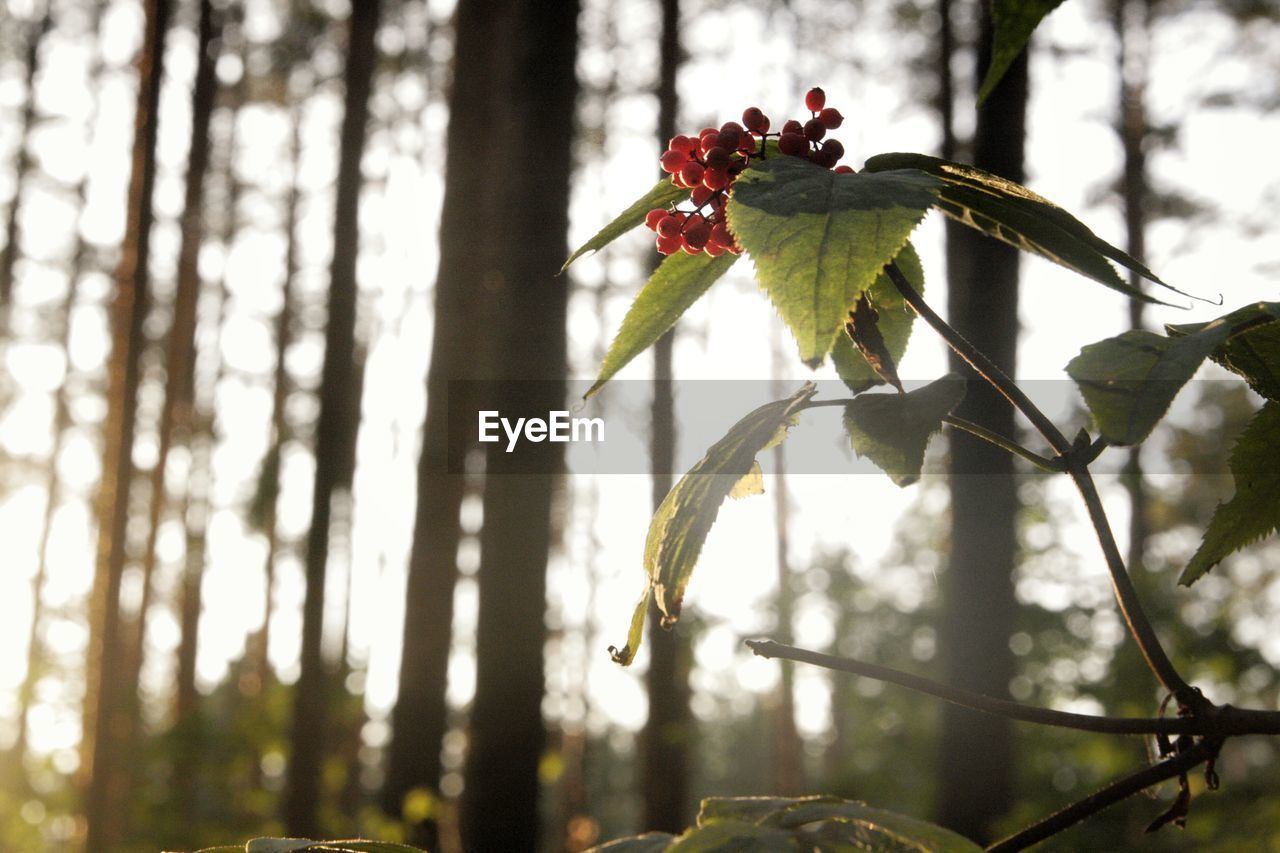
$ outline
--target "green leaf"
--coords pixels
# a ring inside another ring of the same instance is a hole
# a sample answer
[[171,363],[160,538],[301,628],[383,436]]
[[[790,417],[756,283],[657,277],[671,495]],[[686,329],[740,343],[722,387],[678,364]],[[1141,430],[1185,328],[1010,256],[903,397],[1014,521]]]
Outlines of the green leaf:
[[936,202],[941,183],[935,178],[915,170],[840,175],[795,157],[777,156],[747,170],[737,178],[727,210],[729,228],[756,265],[757,277],[798,342],[801,359],[815,368],[830,351],[852,305],[875,281],[884,266],[899,253],[926,210]]
[[904,394],[866,394],[858,396],[845,407],[844,422],[854,450],[858,456],[868,458],[885,472],[901,488],[919,480],[928,442],[931,436],[941,429],[942,421],[963,399],[966,386],[964,378],[955,374],[947,375],[923,387]]
[[[976,853],[982,849],[956,833],[915,818],[833,797],[816,796],[796,798],[755,797],[722,798],[703,799],[696,826],[665,847],[670,836],[647,835],[612,843],[593,850],[628,853],[657,853],[661,851],[712,851],[730,853],[738,851],[819,850],[829,853],[873,851],[898,851],[920,853]],[[653,847],[638,844],[653,837]]]
[[1042,19],[1057,7],[1064,0],[993,0],[992,11],[994,38],[991,58],[986,75],[978,93],[977,101],[981,104],[998,83],[1014,60],[1024,48],[1031,35]]
[[1231,326],[1231,336],[1211,354],[1211,358],[1223,367],[1244,377],[1254,392],[1270,400],[1280,400],[1280,321],[1280,302],[1259,302],[1237,310],[1207,324],[1190,324],[1166,325],[1169,335],[1178,337],[1199,333],[1214,323],[1222,322]]
[[654,273],[631,305],[605,357],[598,378],[583,397],[590,397],[624,366],[658,340],[699,297],[732,266],[737,256],[729,253],[713,258],[705,254],[690,255],[681,251],[667,257]]
[[425,853],[421,849],[402,844],[359,839],[326,841],[290,838],[259,838],[249,841],[244,847],[214,848],[199,853],[211,853],[215,851],[242,850],[246,853]]
[[1192,334],[1174,338],[1162,336],[1146,330],[1130,330],[1118,336],[1085,346],[1065,369],[1078,386],[1103,436],[1113,445],[1130,445],[1142,442],[1165,414],[1179,391],[1195,373],[1204,359],[1224,342],[1231,332],[1231,326],[1220,319],[1205,325]]
[[869,806],[864,803],[831,797],[800,798],[768,819],[769,824],[785,828],[797,828],[824,821],[835,831],[832,836],[866,844],[858,849],[893,850],[909,850],[966,853],[982,849],[968,839],[942,827],[907,815]]
[[245,853],[290,853],[294,851],[301,851],[314,846],[319,842],[309,839],[283,838],[264,838],[251,839],[244,847]]
[[614,646],[609,646],[608,650],[613,661],[623,666],[628,666],[633,660],[643,641],[643,631],[646,619],[651,592],[651,584],[646,581],[646,585],[639,602],[634,611],[629,627],[626,644],[620,650]]
[[1069,213],[1017,183],[970,166],[915,153],[888,153],[874,156],[866,161],[864,169],[872,173],[916,169],[938,178],[942,183],[937,206],[944,214],[1013,246],[1045,258],[1134,298],[1164,304],[1130,285],[1120,276],[1108,260],[1115,262],[1174,292],[1183,293],[1163,282],[1142,263],[1098,237],[1086,226]]
[[679,617],[684,592],[706,538],[724,500],[744,478],[754,473],[756,454],[781,438],[816,390],[812,383],[808,383],[789,398],[761,406],[743,418],[697,462],[666,496],[652,519],[645,545],[644,564],[666,627],[672,625]]
[[1217,507],[1199,547],[1179,579],[1179,584],[1190,585],[1209,571],[1226,556],[1257,540],[1274,533],[1280,525],[1280,444],[1276,441],[1280,433],[1280,402],[1269,401],[1245,428],[1232,451],[1230,462],[1235,488],[1233,498]]
[[[908,343],[916,315],[907,305],[901,294],[882,271],[867,292],[867,296],[879,315],[878,327],[888,350],[896,362],[900,362]],[[885,382],[869,364],[846,334],[839,334],[831,353],[831,358],[839,376],[852,393],[857,394]],[[908,241],[894,261],[917,292],[923,293],[925,278],[921,262],[912,245]]]
[[591,848],[590,853],[662,853],[670,848],[671,843],[675,841],[676,836],[662,832],[650,832],[642,835],[619,839]]
[[671,183],[670,178],[662,178],[650,191],[627,208],[612,221],[571,255],[561,268],[561,274],[577,259],[588,252],[597,251],[633,228],[642,224],[646,215],[650,210],[681,202],[689,197],[690,190],[678,187]]
[[793,833],[775,828],[758,826],[751,823],[729,821],[713,823],[689,829],[666,849],[672,853],[785,853],[790,850],[799,853],[805,849]]

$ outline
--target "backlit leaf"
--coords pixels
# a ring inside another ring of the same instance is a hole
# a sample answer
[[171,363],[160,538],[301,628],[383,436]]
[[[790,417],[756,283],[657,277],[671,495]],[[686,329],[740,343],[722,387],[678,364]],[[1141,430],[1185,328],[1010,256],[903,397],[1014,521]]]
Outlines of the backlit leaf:
[[666,496],[651,521],[644,552],[645,567],[666,626],[678,620],[684,592],[706,538],[718,515],[720,506],[742,480],[754,471],[756,455],[780,437],[816,390],[812,384],[807,384],[790,398],[761,406],[743,418],[719,441],[715,443]]
[[1275,532],[1280,525],[1280,438],[1280,402],[1269,401],[1245,428],[1232,451],[1230,465],[1234,481],[1235,493],[1229,501],[1218,505],[1204,535],[1202,543],[1179,578],[1179,583],[1189,586],[1209,571],[1226,556],[1243,547]]
[[1103,436],[1113,445],[1133,445],[1143,441],[1166,412],[1177,394],[1221,340],[1202,333],[1181,338],[1170,338],[1145,330],[1129,330],[1118,336],[1085,346],[1067,366],[1066,371],[1077,384]]
[[584,396],[590,397],[632,359],[654,344],[707,289],[727,271],[738,257],[727,253],[716,258],[703,254],[691,255],[680,251],[667,257],[653,274],[630,307],[604,359],[598,378]]
[[[896,362],[900,362],[905,352],[916,316],[888,277],[882,271],[865,294],[878,314],[878,329],[888,351]],[[869,364],[846,334],[839,334],[831,353],[831,358],[841,379],[853,393],[858,394],[884,381]],[[924,293],[925,278],[921,262],[912,245],[908,242],[895,259],[896,264],[918,293]]]
[[647,193],[627,208],[600,231],[572,254],[560,269],[561,274],[575,261],[588,252],[597,251],[637,226],[642,225],[648,212],[655,208],[663,208],[687,199],[690,194],[690,190],[674,186],[669,178],[663,178]]
[[736,180],[727,213],[730,230],[755,263],[758,278],[798,343],[802,361],[815,368],[831,350],[851,306],[875,281],[885,264],[898,254],[927,209],[935,202],[941,181],[915,170],[840,175],[795,157],[777,156],[743,172]]
[[964,398],[966,384],[964,378],[955,374],[949,374],[931,383],[906,394],[862,394],[845,406],[844,422],[853,448],[858,456],[867,458],[883,470],[901,488],[919,480],[927,446],[932,435],[941,429],[942,421]]
[[1163,282],[1142,263],[1098,237],[1086,226],[1064,210],[1019,184],[970,166],[915,153],[889,153],[873,156],[865,162],[864,170],[873,173],[917,169],[939,179],[942,185],[936,207],[948,216],[1023,250],[1038,255],[1132,297],[1151,302],[1161,302],[1129,285],[1108,261],[1113,261],[1174,292],[1182,293]]
[[[1256,393],[1270,400],[1280,400],[1280,321],[1280,302],[1259,302],[1237,310],[1212,322],[1226,322],[1232,329],[1232,335],[1210,355],[1220,365],[1242,376]],[[1183,336],[1200,332],[1212,324],[1179,324],[1165,326],[1171,336]]]
[[994,29],[994,40],[991,58],[987,72],[979,91],[977,101],[981,104],[998,83],[1014,60],[1023,49],[1041,20],[1063,2],[1063,0],[992,0],[992,21]]

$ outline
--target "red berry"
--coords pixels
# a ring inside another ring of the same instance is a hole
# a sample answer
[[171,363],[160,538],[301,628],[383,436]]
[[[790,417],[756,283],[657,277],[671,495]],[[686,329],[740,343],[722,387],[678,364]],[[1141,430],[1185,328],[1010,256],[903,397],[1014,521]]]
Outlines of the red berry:
[[806,139],[815,142],[822,139],[826,132],[826,128],[819,119],[812,119],[805,123],[803,132]]
[[706,134],[701,137],[699,145],[701,153],[705,156],[709,151],[718,147],[719,143],[719,135],[717,131],[712,130],[711,132]]
[[853,174],[855,170],[851,167],[847,165],[842,165],[835,167],[834,172],[837,174]]
[[807,143],[803,135],[795,133],[783,133],[779,139],[779,149],[784,154],[792,156],[801,156],[807,149]]
[[716,128],[710,127],[706,127],[699,131],[698,136],[699,140],[711,133],[715,133],[717,132]]
[[803,134],[803,125],[799,122],[795,120],[789,120],[784,123],[781,132],[783,134],[791,133],[798,134]]
[[842,124],[844,119],[841,113],[835,108],[824,108],[819,112],[818,119],[828,130],[838,129]]
[[758,107],[751,107],[744,111],[742,118],[743,125],[750,131],[754,133],[761,134],[767,132],[770,123],[768,118]]
[[680,171],[680,177],[685,184],[690,187],[695,187],[701,182],[704,172],[704,166],[695,161],[689,161],[684,164]]
[[681,240],[681,245],[685,254],[694,255],[698,254],[703,250],[689,245],[686,240]]
[[671,255],[681,248],[683,241],[681,235],[678,234],[673,237],[664,237],[660,235],[656,238],[656,248],[659,253],[665,255]]
[[695,207],[700,208],[704,206],[712,197],[714,191],[707,188],[700,184],[694,187],[691,196],[692,201]]
[[684,135],[677,135],[669,141],[669,150],[678,151],[690,154],[694,152],[697,144],[696,140]]
[[730,179],[726,170],[715,168],[707,168],[703,177],[703,186],[713,191],[723,189],[729,185]]
[[707,168],[718,169],[727,169],[730,163],[730,155],[726,150],[720,147],[716,147],[706,152],[704,158]]
[[842,144],[837,139],[826,139],[822,145],[822,151],[825,156],[830,156],[833,164],[840,159],[844,155],[845,151]]
[[711,228],[709,238],[709,243],[725,247],[733,245],[734,241],[726,225],[722,222],[716,224]]
[[757,144],[755,138],[749,134],[744,134],[740,140],[738,150],[744,154],[752,154],[756,152],[757,148]]
[[715,243],[708,242],[708,243],[703,250],[707,255],[714,258],[723,255],[726,251],[726,247]]
[[657,231],[658,223],[668,215],[668,211],[662,208],[657,208],[650,211],[645,218],[645,224],[650,230]]
[[700,250],[706,246],[712,230],[705,221],[701,221],[689,227],[684,236],[686,245],[695,249]]
[[806,93],[804,101],[806,108],[812,112],[819,112],[825,107],[825,92],[820,88],[816,87],[811,89]]
[[830,169],[836,164],[837,158],[833,156],[830,151],[824,149],[820,149],[815,151],[811,152],[809,159],[816,164],[824,168]]
[[735,122],[727,122],[720,128],[718,140],[719,147],[728,151],[733,151],[737,149],[744,134],[743,128]]
[[665,172],[674,173],[678,172],[689,159],[689,155],[684,152],[672,150],[668,150],[661,155],[660,160],[661,167]]
[[669,214],[659,221],[656,227],[657,234],[662,238],[670,238],[679,236],[682,226],[683,218],[683,214]]

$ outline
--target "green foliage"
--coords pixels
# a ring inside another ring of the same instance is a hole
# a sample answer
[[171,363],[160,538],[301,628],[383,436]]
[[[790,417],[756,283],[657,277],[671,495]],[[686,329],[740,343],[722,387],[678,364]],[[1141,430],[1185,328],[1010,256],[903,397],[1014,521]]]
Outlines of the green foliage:
[[1187,586],[1193,583],[1229,554],[1276,531],[1280,523],[1280,445],[1276,442],[1280,434],[1280,403],[1271,401],[1255,416],[1241,435],[1232,452],[1230,466],[1235,485],[1235,493],[1231,500],[1218,506],[1206,531],[1201,545],[1180,577],[1179,582]]
[[1232,328],[1232,335],[1210,355],[1215,362],[1245,378],[1255,392],[1270,400],[1280,400],[1280,321],[1280,303],[1259,302],[1242,308],[1209,323],[1169,325],[1165,327],[1171,336],[1197,335],[1217,323],[1226,323]]
[[586,253],[596,251],[604,247],[635,227],[643,224],[645,215],[654,208],[663,207],[685,200],[689,195],[689,190],[674,186],[669,179],[663,178],[657,182],[651,190],[627,208],[599,232],[573,253],[561,268],[561,274],[575,261]]
[[355,839],[351,840],[319,841],[304,839],[276,838],[256,838],[241,846],[222,846],[198,851],[198,853],[424,853],[420,849],[401,844]]
[[1271,320],[1280,315],[1280,303],[1258,303],[1206,323],[1169,327],[1169,338],[1144,330],[1134,330],[1084,347],[1079,355],[1067,365],[1067,373],[1077,383],[1103,436],[1114,445],[1130,445],[1142,442],[1166,412],[1180,389],[1192,378],[1205,358],[1211,357],[1245,376],[1255,388],[1275,391],[1280,348],[1272,349],[1279,326]]
[[726,497],[762,492],[756,454],[782,439],[800,411],[817,390],[810,382],[789,398],[765,404],[744,417],[693,466],[668,494],[656,511],[649,528],[644,555],[647,578],[642,602],[633,617],[627,643],[621,650],[612,650],[615,662],[628,666],[639,646],[648,594],[654,593],[665,627],[679,619],[684,592],[706,538]]
[[1061,4],[1064,0],[993,0],[991,9],[994,32],[994,43],[990,62],[978,95],[978,103],[982,103],[998,83],[1014,60],[1023,49],[1041,20]]
[[740,797],[704,799],[695,825],[678,837],[655,833],[617,841],[595,849],[612,853],[725,853],[741,851],[865,851],[916,851],[932,853],[965,853],[981,849],[968,840],[937,825],[853,801],[827,797],[780,798],[770,797]]
[[928,442],[932,435],[941,429],[942,420],[964,399],[966,380],[957,374],[949,374],[923,387],[905,394],[866,394],[858,396],[845,407],[844,422],[854,450],[859,456],[868,458],[884,471],[900,488],[914,483],[919,479]]
[[1121,278],[1109,261],[1113,261],[1175,292],[1180,292],[1163,282],[1140,262],[1098,237],[1085,225],[1058,206],[1018,184],[974,167],[914,153],[890,153],[873,156],[867,160],[864,169],[876,173],[905,170],[918,170],[938,179],[942,183],[936,207],[949,217],[1020,249],[1040,256],[1134,298],[1152,302],[1160,302],[1131,286]]
[[681,252],[667,257],[653,274],[630,307],[605,357],[598,378],[584,396],[590,397],[620,369],[658,340],[708,288],[728,270],[737,259],[736,255],[726,254],[713,258],[705,254],[691,255]]
[[1218,336],[1203,333],[1174,339],[1143,330],[1129,330],[1119,336],[1088,345],[1067,366],[1067,372],[1077,384],[1103,436],[1114,445],[1133,445],[1143,441],[1166,412],[1177,394],[1221,340]]
[[[901,294],[882,271],[865,294],[878,315],[878,328],[888,351],[895,362],[899,362],[906,350],[916,315],[906,304]],[[841,379],[852,392],[857,394],[884,382],[847,335],[838,335],[831,353],[831,359]],[[893,260],[918,293],[924,291],[925,277],[920,260],[913,246],[908,242]]]
[[798,343],[801,360],[815,368],[832,349],[850,307],[876,280],[884,265],[899,253],[926,210],[934,203],[940,182],[931,177],[912,170],[869,174],[838,174],[794,157],[778,156],[747,170],[737,180],[727,210],[729,227],[741,246],[752,256],[760,285],[765,289]]

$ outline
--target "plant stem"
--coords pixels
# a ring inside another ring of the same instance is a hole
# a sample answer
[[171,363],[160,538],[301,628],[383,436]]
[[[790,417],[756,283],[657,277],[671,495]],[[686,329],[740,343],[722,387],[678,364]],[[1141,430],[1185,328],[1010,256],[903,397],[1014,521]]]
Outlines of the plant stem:
[[912,309],[934,329],[954,351],[1028,419],[1062,458],[1086,505],[1107,563],[1116,599],[1127,626],[1149,667],[1158,679],[1176,698],[1180,706],[1203,711],[1211,706],[1199,691],[1189,685],[1174,668],[1143,609],[1123,562],[1086,462],[1077,458],[1074,447],[1048,418],[1002,370],[936,313],[912,286],[893,261],[885,266],[886,273]]
[[1026,460],[1037,467],[1049,473],[1062,473],[1065,469],[1060,459],[1051,459],[1038,454],[1010,439],[976,423],[953,415],[949,415],[943,418],[944,423],[973,435]]
[[838,657],[766,640],[746,642],[757,656],[807,663],[836,671],[847,672],[894,684],[976,710],[1010,719],[1075,730],[1126,735],[1197,733],[1205,728],[1205,721],[1194,717],[1125,718],[1088,715],[1029,706],[954,687],[909,673],[853,659]]
[[987,848],[988,853],[1008,853],[1021,850],[1050,837],[1084,819],[1146,788],[1182,774],[1215,756],[1221,745],[1221,740],[1207,739],[1198,742],[1188,749],[1158,763],[1145,768],[1121,779],[1049,816],[1036,824],[993,844]]

